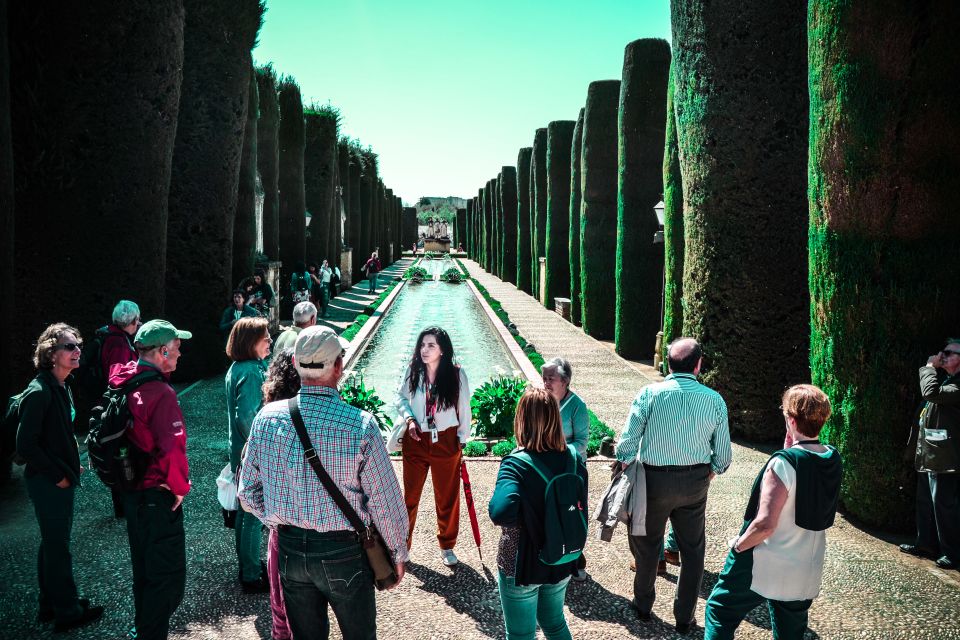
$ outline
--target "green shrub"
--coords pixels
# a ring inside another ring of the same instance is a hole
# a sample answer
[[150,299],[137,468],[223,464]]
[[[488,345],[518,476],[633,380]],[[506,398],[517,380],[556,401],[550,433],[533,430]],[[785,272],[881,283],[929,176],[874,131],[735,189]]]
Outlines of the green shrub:
[[442,273],[440,277],[441,281],[451,283],[458,284],[464,282],[464,276],[458,267],[451,267]]
[[478,387],[471,398],[471,411],[475,420],[474,434],[481,437],[493,438],[508,437],[513,433],[513,422],[517,404],[527,385],[527,381],[520,377],[498,376]]
[[417,266],[412,266],[407,269],[403,275],[403,280],[411,280],[415,282],[421,282],[430,279],[430,275],[425,268]]
[[467,457],[476,457],[485,456],[487,453],[487,446],[483,442],[477,441],[467,442],[463,450],[463,455]]
[[368,412],[376,418],[381,430],[386,431],[392,427],[392,421],[382,409],[386,404],[377,394],[374,388],[366,388],[362,373],[346,378],[340,390],[341,399],[349,405]]
[[615,432],[598,418],[592,411],[588,410],[589,420],[587,450],[587,456],[590,457],[595,455],[599,452],[602,441],[607,437],[616,438]]
[[504,457],[512,452],[516,447],[516,443],[515,439],[512,435],[509,439],[500,442],[493,446],[491,450],[491,455],[498,457]]

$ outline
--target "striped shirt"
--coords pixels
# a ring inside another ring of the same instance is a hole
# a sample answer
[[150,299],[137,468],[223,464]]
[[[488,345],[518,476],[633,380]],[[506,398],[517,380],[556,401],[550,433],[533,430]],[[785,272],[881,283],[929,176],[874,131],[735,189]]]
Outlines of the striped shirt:
[[693,374],[676,373],[670,375],[662,382],[649,385],[641,390],[632,405],[617,447],[617,459],[628,463],[638,459],[645,463],[658,466],[685,466],[709,463],[716,474],[723,474],[730,465],[732,459],[726,403],[717,392],[699,383]]
[[[376,419],[368,413],[346,404],[334,389],[313,385],[302,387],[299,396],[300,408],[308,434],[323,466],[363,521],[367,524],[373,521],[397,562],[407,561],[408,516],[397,478],[389,459]],[[329,495],[305,458],[285,400],[268,404],[258,414],[253,423],[239,473],[239,499],[245,509],[269,526],[285,524],[323,532],[353,530],[349,522]]]

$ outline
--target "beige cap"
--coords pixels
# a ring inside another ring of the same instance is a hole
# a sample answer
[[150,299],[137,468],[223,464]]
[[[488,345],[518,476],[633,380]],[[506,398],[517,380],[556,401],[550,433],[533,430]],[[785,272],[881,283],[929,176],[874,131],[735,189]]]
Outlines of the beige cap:
[[322,369],[333,364],[338,356],[349,346],[349,342],[340,338],[334,330],[325,326],[312,326],[300,331],[296,341],[294,351],[295,359],[298,366],[310,369]]

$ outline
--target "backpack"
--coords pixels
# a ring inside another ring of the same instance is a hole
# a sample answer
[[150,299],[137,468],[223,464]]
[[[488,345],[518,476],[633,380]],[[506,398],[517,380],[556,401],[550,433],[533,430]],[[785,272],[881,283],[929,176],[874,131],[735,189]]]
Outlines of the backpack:
[[306,290],[308,289],[310,280],[305,272],[298,272],[293,274],[291,282],[291,287],[294,292]]
[[545,507],[543,525],[545,535],[543,544],[539,551],[539,558],[542,563],[549,565],[559,565],[575,561],[581,556],[587,537],[587,522],[583,505],[580,500],[584,487],[584,481],[577,473],[577,454],[575,449],[568,445],[570,459],[566,470],[556,475],[525,451],[521,450],[510,454],[532,468],[546,483],[544,498]]
[[20,402],[26,394],[26,388],[24,390],[8,399],[7,404],[0,427],[0,463],[2,467],[0,473],[7,473],[9,461],[22,466],[25,462],[16,452],[16,436],[20,421]]
[[132,427],[133,420],[128,405],[128,394],[150,381],[167,381],[158,371],[149,370],[138,373],[119,387],[110,387],[104,392],[100,404],[92,409],[90,420],[90,426],[86,441],[90,464],[104,484],[111,488],[132,488],[139,482],[150,460],[150,454],[141,450],[130,442],[127,436],[127,430]]
[[81,353],[80,363],[74,378],[76,384],[75,388],[83,402],[84,407],[90,406],[103,395],[107,387],[106,373],[103,369],[102,362],[102,348],[105,341],[110,334],[108,327],[104,326],[95,331],[94,337],[84,348]]

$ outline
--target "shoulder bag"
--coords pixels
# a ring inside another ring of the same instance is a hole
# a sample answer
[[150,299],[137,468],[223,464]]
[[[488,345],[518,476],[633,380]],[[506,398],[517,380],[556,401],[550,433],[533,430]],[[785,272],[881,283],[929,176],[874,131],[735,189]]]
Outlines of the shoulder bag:
[[393,556],[373,523],[366,526],[321,464],[317,453],[311,444],[298,404],[298,396],[288,399],[288,406],[292,420],[304,451],[304,456],[331,497],[358,534],[361,547],[366,555],[374,575],[374,583],[378,590],[388,589],[398,582]]

